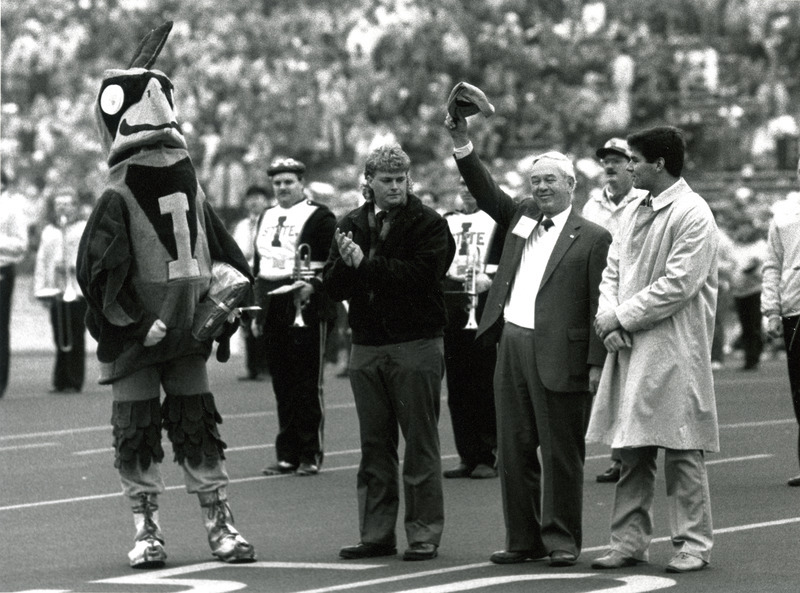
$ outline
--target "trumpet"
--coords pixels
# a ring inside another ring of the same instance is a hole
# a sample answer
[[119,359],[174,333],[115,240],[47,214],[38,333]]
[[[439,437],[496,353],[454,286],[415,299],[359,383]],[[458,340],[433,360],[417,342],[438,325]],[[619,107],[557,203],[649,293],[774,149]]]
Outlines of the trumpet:
[[481,252],[479,247],[475,247],[473,252],[470,255],[470,267],[468,271],[469,277],[465,282],[469,281],[470,285],[469,295],[469,317],[465,329],[477,329],[478,325],[476,317],[476,311],[478,302],[477,287],[477,276],[480,272],[481,264]]
[[[306,243],[302,243],[296,247],[293,274],[293,280],[306,282],[315,276],[314,271],[311,266],[311,247]],[[300,290],[299,288],[294,292],[295,317],[293,327],[306,327],[302,314],[303,304],[300,297]]]

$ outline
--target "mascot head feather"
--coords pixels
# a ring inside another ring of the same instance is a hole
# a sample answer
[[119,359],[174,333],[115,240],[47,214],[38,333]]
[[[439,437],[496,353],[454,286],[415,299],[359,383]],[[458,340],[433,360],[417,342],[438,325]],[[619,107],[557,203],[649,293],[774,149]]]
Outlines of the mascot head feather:
[[108,163],[111,167],[133,152],[149,146],[163,146],[187,149],[187,144],[176,118],[172,81],[162,72],[151,68],[162,49],[174,24],[170,21],[149,32],[141,42],[127,70],[115,69],[105,71],[95,106],[95,111],[103,144],[108,154]]

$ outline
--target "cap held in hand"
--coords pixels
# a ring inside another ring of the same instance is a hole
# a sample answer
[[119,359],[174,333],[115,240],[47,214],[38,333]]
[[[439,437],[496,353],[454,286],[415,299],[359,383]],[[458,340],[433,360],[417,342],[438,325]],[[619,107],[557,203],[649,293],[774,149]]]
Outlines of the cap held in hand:
[[495,108],[488,100],[484,92],[477,87],[463,81],[456,84],[450,93],[447,102],[447,106],[448,112],[453,119],[465,118],[478,113],[482,113],[486,118],[495,113]]

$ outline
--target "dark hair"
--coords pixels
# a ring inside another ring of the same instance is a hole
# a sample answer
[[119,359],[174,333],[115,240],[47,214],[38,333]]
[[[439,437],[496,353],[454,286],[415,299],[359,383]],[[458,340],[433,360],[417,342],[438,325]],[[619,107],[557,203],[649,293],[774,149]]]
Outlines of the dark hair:
[[675,178],[680,176],[684,165],[685,143],[682,131],[677,128],[669,126],[661,126],[648,129],[630,134],[627,138],[628,145],[632,149],[641,152],[647,162],[651,163],[663,157],[666,171]]

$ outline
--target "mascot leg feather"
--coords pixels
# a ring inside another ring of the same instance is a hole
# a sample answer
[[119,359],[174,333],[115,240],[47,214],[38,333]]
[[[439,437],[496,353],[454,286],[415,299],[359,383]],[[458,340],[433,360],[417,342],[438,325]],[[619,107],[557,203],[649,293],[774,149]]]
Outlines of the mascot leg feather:
[[159,399],[157,398],[133,401],[113,401],[112,420],[115,454],[115,463],[132,505],[136,534],[134,538],[134,547],[128,554],[130,566],[134,568],[158,568],[163,566],[167,557],[158,517],[158,494],[164,490],[159,468],[164,456],[161,440],[161,417]]
[[192,395],[167,395],[162,406],[162,421],[173,447],[176,462],[182,466],[186,477],[187,491],[198,495],[203,514],[203,518],[212,554],[224,562],[235,563],[254,562],[256,558],[254,549],[234,526],[234,519],[228,500],[226,489],[228,477],[223,464],[225,444],[220,437],[217,426],[222,422],[211,392]]

